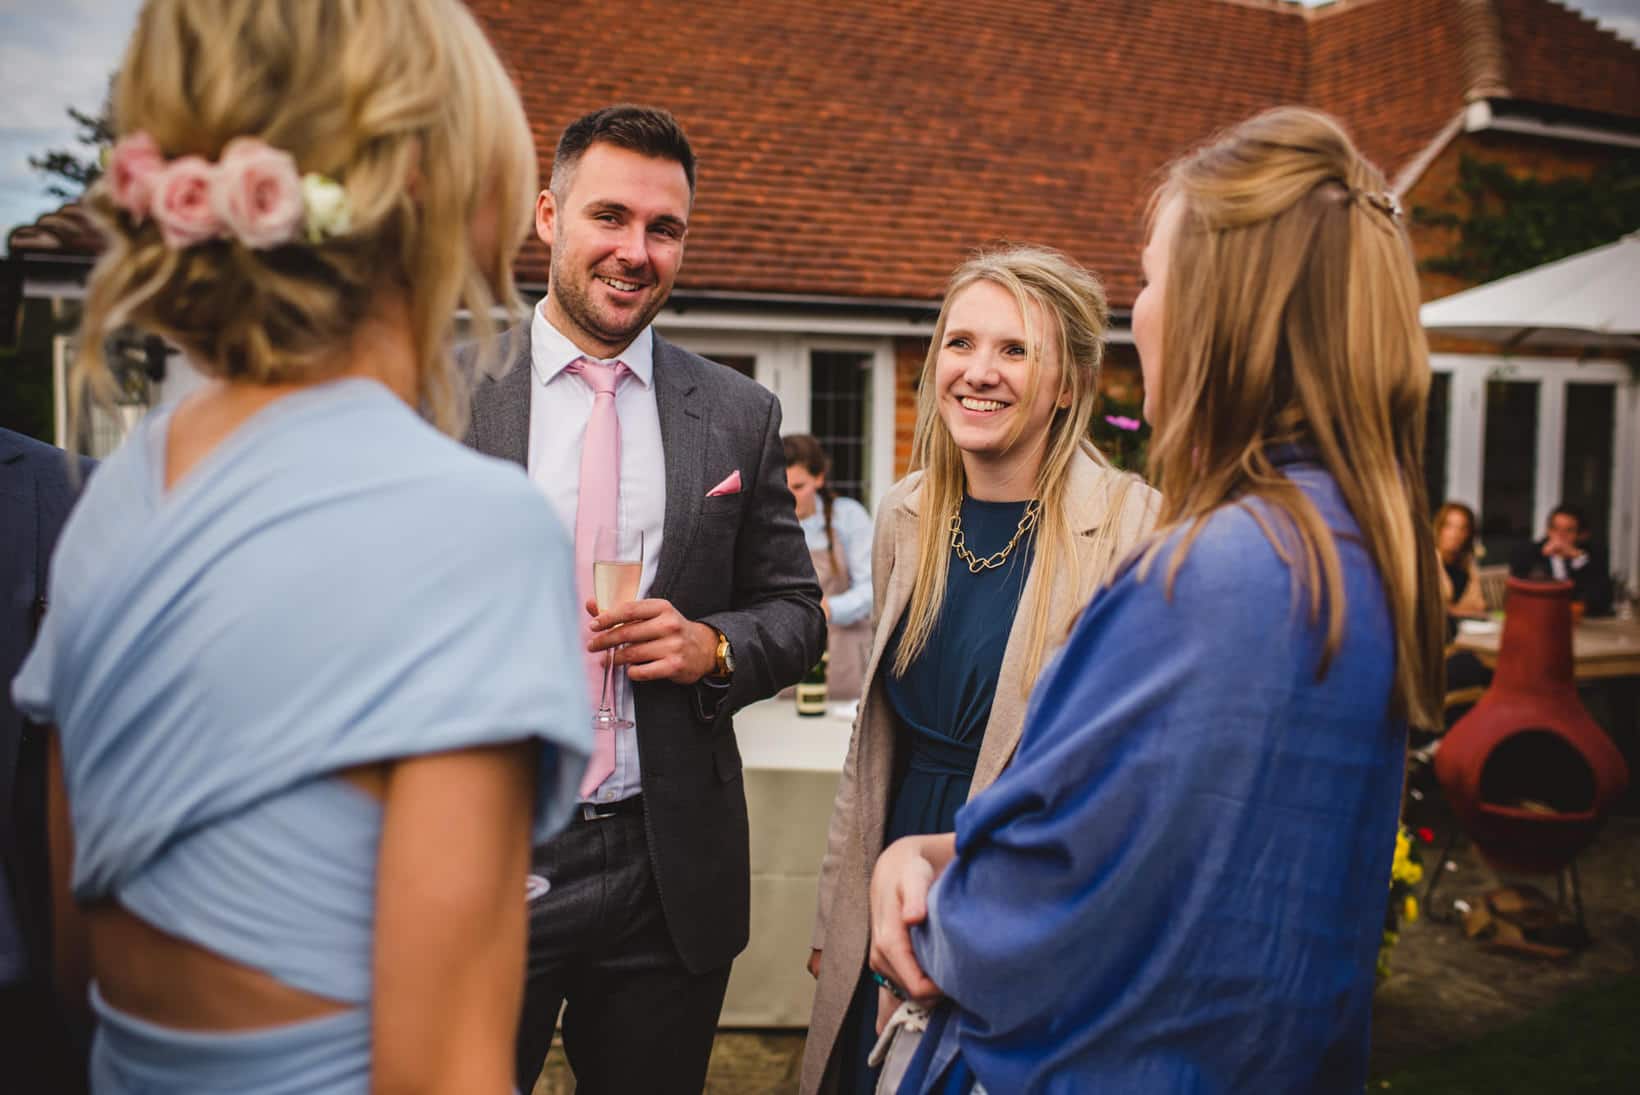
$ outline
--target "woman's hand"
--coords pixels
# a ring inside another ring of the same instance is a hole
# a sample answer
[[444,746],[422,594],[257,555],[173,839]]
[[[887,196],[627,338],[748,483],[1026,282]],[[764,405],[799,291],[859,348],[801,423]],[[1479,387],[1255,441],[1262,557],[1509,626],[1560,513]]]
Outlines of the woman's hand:
[[908,928],[927,919],[927,892],[954,854],[954,833],[933,836],[904,838],[889,846],[877,860],[870,887],[871,935],[870,967],[893,981],[916,1003],[929,1005],[942,994],[938,986],[925,974],[915,956]]
[[807,963],[806,967],[812,978],[818,979],[820,974],[822,950],[818,949],[813,949]]
[[877,1009],[875,1025],[876,1034],[880,1037],[887,1024],[899,1006],[900,1001],[886,988],[879,987],[877,994]]

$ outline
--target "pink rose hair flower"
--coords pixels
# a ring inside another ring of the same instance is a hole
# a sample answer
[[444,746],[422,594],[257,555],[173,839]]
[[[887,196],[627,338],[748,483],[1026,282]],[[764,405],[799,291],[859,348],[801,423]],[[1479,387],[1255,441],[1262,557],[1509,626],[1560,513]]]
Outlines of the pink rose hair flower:
[[156,179],[165,167],[164,157],[157,144],[149,134],[141,131],[127,135],[114,145],[107,168],[106,177],[113,201],[140,223],[148,218]]
[[228,144],[220,157],[210,194],[212,210],[230,234],[251,249],[269,249],[295,240],[304,220],[304,200],[301,177],[292,156],[255,138],[237,138]]
[[218,238],[234,238],[250,249],[264,250],[304,240],[316,244],[349,231],[350,211],[345,192],[337,181],[313,172],[302,177],[291,154],[254,137],[239,137],[227,143],[216,164],[194,154],[167,161],[151,135],[140,131],[124,136],[108,153],[105,181],[113,201],[139,224],[152,217],[168,247],[183,249]]
[[151,212],[167,245],[180,249],[223,236],[223,225],[212,206],[211,196],[216,168],[199,156],[185,156],[168,163],[156,178],[152,200]]

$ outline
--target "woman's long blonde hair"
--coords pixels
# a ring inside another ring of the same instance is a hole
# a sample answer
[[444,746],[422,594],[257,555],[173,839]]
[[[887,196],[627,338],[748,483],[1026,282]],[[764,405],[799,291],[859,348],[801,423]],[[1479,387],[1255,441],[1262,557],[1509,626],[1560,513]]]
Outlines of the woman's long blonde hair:
[[[420,397],[425,411],[446,433],[461,434],[467,414],[466,388],[451,366],[450,343],[456,309],[465,309],[484,357],[494,344],[496,305],[516,306],[511,261],[531,222],[537,170],[534,147],[517,92],[473,17],[458,0],[147,0],[113,89],[115,131],[149,133],[168,160],[191,154],[215,161],[231,139],[250,135],[292,155],[300,172],[327,175],[344,189],[352,227],[337,237],[255,251],[234,240],[216,240],[184,249],[166,246],[152,218],[139,223],[116,207],[106,182],[93,187],[87,199],[109,242],[90,278],[72,394],[77,421],[87,393],[107,399],[113,382],[102,348],[106,337],[129,323],[173,341],[207,375],[262,384],[324,380],[383,291],[402,294],[411,319]],[[480,214],[494,217],[494,239],[475,253],[473,227]]]
[[1442,617],[1422,468],[1425,411],[1430,378],[1426,343],[1419,321],[1419,290],[1409,241],[1382,174],[1360,155],[1337,122],[1315,111],[1282,107],[1242,123],[1173,165],[1152,206],[1153,222],[1177,202],[1178,220],[1168,260],[1162,323],[1162,374],[1149,467],[1163,497],[1160,526],[1187,529],[1169,565],[1168,584],[1213,511],[1247,497],[1262,498],[1289,528],[1264,528],[1280,556],[1290,564],[1313,621],[1326,620],[1322,674],[1340,648],[1348,609],[1336,543],[1314,504],[1272,462],[1274,447],[1295,443],[1312,447],[1337,484],[1359,527],[1360,540],[1379,570],[1394,628],[1397,659],[1393,706],[1417,725],[1438,725],[1442,673]]
[[[963,290],[982,280],[996,284],[1012,294],[1025,325],[1031,366],[1028,390],[1020,396],[1019,405],[1030,406],[1043,379],[1045,356],[1051,349],[1060,364],[1057,398],[1068,405],[1056,407],[1048,427],[1044,457],[1036,477],[1035,496],[1042,503],[1036,528],[1034,568],[1049,576],[1067,571],[1072,590],[1083,582],[1066,497],[1070,466],[1079,451],[1107,468],[1108,460],[1089,441],[1089,424],[1097,402],[1109,308],[1097,277],[1057,251],[1035,246],[1014,246],[978,254],[958,267],[948,283],[921,375],[911,471],[923,471],[914,581],[905,630],[892,670],[902,676],[926,646],[943,604],[950,547],[950,519],[962,501],[967,485],[961,454],[939,412],[936,369],[952,302]],[[1018,610],[1028,614],[1029,626],[1023,683],[1028,694],[1052,645],[1062,640],[1082,606],[1069,597],[1055,605],[1050,582],[1038,582],[1036,596]],[[1113,554],[1127,488],[1136,480],[1126,476],[1107,499],[1113,517],[1102,523],[1094,550]],[[1036,329],[1031,304],[1038,305],[1047,329]],[[1010,443],[1021,444],[1022,415]]]

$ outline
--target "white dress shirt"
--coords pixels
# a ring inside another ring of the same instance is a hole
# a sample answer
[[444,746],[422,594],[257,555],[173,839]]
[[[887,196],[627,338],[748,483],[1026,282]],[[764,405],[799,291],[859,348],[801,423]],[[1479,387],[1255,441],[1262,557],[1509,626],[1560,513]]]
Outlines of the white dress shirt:
[[[528,475],[548,499],[567,530],[575,529],[583,438],[594,402],[593,391],[579,376],[565,372],[566,367],[586,355],[544,317],[544,300],[533,312],[531,334],[532,381],[529,420]],[[620,430],[619,517],[623,527],[644,532],[644,556],[638,598],[647,597],[656,574],[666,507],[666,475],[654,381],[654,335],[648,326],[618,356],[602,360],[623,362],[632,374],[617,387],[616,406]],[[616,732],[614,770],[589,799],[601,803],[620,801],[641,792],[638,750],[635,728]],[[636,721],[631,686],[623,672],[616,671],[615,707],[623,717]]]
[[1572,580],[1571,570],[1580,570],[1588,563],[1589,555],[1585,552],[1574,557],[1569,561],[1564,557],[1559,555],[1549,556],[1551,576],[1558,581]]

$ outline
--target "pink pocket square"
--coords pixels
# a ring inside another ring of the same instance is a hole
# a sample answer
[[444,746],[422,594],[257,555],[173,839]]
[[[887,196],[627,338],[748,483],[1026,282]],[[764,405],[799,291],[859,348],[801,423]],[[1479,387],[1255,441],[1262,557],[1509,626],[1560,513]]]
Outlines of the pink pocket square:
[[739,471],[737,469],[706,493],[707,498],[736,494],[740,492],[742,487]]

